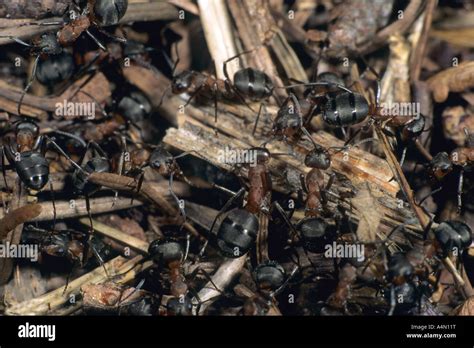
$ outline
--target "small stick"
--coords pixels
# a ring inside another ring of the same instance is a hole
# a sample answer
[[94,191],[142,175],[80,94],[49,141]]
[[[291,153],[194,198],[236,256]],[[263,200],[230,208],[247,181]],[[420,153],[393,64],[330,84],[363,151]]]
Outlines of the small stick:
[[[127,234],[119,230],[102,223],[96,220],[93,220],[93,228],[97,233],[110,238],[122,244],[124,244],[137,251],[141,253],[148,254],[148,247],[149,243]],[[78,221],[87,226],[91,225],[88,218],[83,218]]]
[[107,274],[112,277],[116,276],[114,281],[119,284],[124,284],[129,282],[134,279],[137,274],[151,267],[153,263],[150,261],[142,263],[144,256],[137,256],[129,260],[121,256],[115,258],[98,267],[92,271],[70,282],[65,292],[63,286],[37,298],[19,303],[7,308],[5,312],[6,315],[45,315],[51,312],[59,309],[72,299],[79,296],[81,287],[85,284],[97,284],[102,283],[108,280]]
[[[102,197],[90,200],[92,214],[100,214],[125,209],[129,209],[143,204],[141,201],[135,201],[132,205],[129,198],[122,198],[118,200],[116,204],[112,207],[112,203],[113,197]],[[78,218],[76,217],[88,216],[85,199],[79,199],[71,201],[55,201],[56,209],[56,215],[57,219]],[[29,222],[46,221],[54,220],[53,207],[52,201],[44,202],[36,204],[41,207],[41,213],[37,216],[27,221]]]
[[[119,190],[132,192],[136,191],[138,184],[137,180],[133,178],[117,175],[119,174],[107,173],[101,173],[93,172],[88,178],[89,181],[114,190]],[[179,214],[178,209],[174,208],[163,196],[164,196],[163,192],[157,189],[157,187],[147,182],[143,182],[139,194],[145,198],[153,202],[166,213],[171,216],[175,216]],[[200,234],[193,226],[186,222],[183,226],[197,237],[201,238]]]
[[[208,282],[198,293],[199,300],[202,302],[200,309],[198,315],[204,313],[207,308],[220,296],[226,287],[230,284],[234,277],[238,275],[246,263],[247,254],[240,257],[235,259],[228,259],[221,264],[216,272],[212,277],[212,282]],[[197,305],[199,302],[195,296],[192,300],[193,304]]]

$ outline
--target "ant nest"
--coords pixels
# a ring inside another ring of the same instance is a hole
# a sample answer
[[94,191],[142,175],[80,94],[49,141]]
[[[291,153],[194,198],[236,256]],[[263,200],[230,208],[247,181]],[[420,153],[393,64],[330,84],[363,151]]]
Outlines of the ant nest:
[[7,24],[0,29],[0,123],[1,139],[0,286],[2,297],[1,313],[9,315],[313,315],[462,315],[474,313],[472,226],[473,219],[474,99],[473,47],[457,22],[474,9],[469,1],[272,1],[196,1],[140,2],[123,0],[37,1],[37,7],[22,1],[0,1],[0,15]]

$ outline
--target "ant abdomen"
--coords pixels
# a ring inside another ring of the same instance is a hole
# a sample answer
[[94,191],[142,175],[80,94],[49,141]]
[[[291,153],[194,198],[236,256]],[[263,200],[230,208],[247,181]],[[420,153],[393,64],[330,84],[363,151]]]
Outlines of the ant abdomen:
[[49,86],[53,86],[58,83],[68,80],[72,75],[74,71],[74,63],[72,55],[66,52],[62,52],[62,53],[48,57],[48,58],[43,60],[39,60],[36,72],[36,78],[41,84]]
[[226,257],[235,258],[239,257],[247,253],[253,246],[256,240],[259,227],[259,223],[257,217],[253,214],[243,209],[234,209],[228,213],[220,226],[216,236],[217,240],[217,245],[221,253]]
[[320,253],[324,252],[327,245],[333,242],[336,238],[336,234],[335,230],[322,219],[312,217],[301,220],[297,225],[296,228],[300,235],[302,240],[303,246],[308,251],[316,253]]
[[446,221],[440,223],[438,227],[434,231],[435,237],[438,242],[441,246],[444,255],[448,255],[450,253],[455,253],[460,254],[462,251],[470,246],[472,242],[472,231],[468,225],[460,221]]
[[258,288],[261,290],[268,290],[272,291],[277,289],[285,283],[285,278],[286,274],[284,269],[281,265],[274,261],[267,261],[260,264],[255,268],[254,273],[254,278]]
[[241,94],[246,96],[255,101],[259,101],[268,98],[272,95],[274,87],[273,83],[266,73],[255,69],[249,68],[238,70],[234,75],[234,86]]
[[328,99],[322,113],[323,119],[327,124],[340,127],[354,125],[363,121],[369,115],[369,105],[366,99],[362,95],[355,93],[343,91],[335,96]]
[[128,6],[128,0],[96,0],[94,6],[94,14],[95,18],[100,25],[105,26],[116,25],[125,14],[127,10]]
[[173,239],[167,239],[155,240],[151,242],[148,251],[155,261],[163,264],[168,265],[173,262],[180,262],[184,257],[184,252],[182,247],[180,243]]

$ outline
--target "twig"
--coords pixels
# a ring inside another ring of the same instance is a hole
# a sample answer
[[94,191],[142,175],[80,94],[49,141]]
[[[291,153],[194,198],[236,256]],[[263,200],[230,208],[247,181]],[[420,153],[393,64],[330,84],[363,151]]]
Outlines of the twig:
[[[130,204],[130,198],[119,198],[114,206],[112,206],[113,197],[102,197],[100,198],[95,198],[90,200],[90,206],[92,214],[100,214],[125,209],[129,209],[144,204],[136,199],[133,204]],[[56,211],[56,218],[61,219],[76,218],[88,215],[86,205],[85,199],[76,199],[72,201],[55,201]],[[50,221],[54,219],[53,204],[51,201],[39,203],[38,204],[41,208],[41,213],[36,217],[27,222],[46,221]]]
[[[232,29],[228,12],[224,0],[199,0],[197,1],[199,8],[200,16],[209,51],[214,61],[216,72],[216,76],[221,79],[224,79],[223,65],[225,60],[237,54],[236,46],[234,45],[235,39],[232,34]],[[228,64],[229,75],[233,76],[238,69],[237,63],[234,61]]]
[[[89,176],[88,180],[99,185],[110,188],[114,190],[125,191],[131,192],[136,191],[138,183],[136,179],[109,173],[99,173],[95,172]],[[147,182],[143,182],[139,195],[140,195],[153,202],[167,214],[173,216],[177,216],[179,213],[178,209],[173,207],[163,196],[165,195],[155,186]],[[188,223],[184,223],[184,227],[197,237],[201,239],[202,237],[196,229]]]
[[230,283],[240,272],[243,267],[244,267],[247,255],[245,255],[235,259],[228,259],[221,264],[216,272],[212,277],[212,283],[208,282],[198,293],[199,301],[195,296],[192,300],[192,303],[196,305],[200,302],[202,303],[200,307],[199,312],[194,314],[203,314],[208,307],[221,295],[224,290]]
[[[93,228],[97,233],[110,238],[122,244],[124,244],[141,253],[148,254],[148,247],[149,243],[129,235],[119,230],[102,223],[96,220],[93,220]],[[89,226],[90,222],[88,218],[83,218],[79,220],[83,225]]]
[[[130,3],[126,13],[119,23],[120,24],[124,24],[143,21],[170,20],[178,19],[178,11],[173,5],[160,1],[147,3]],[[4,19],[0,23],[6,29],[0,30],[0,36],[12,36],[17,37],[23,40],[27,40],[43,33],[60,29],[62,25],[51,25],[47,26],[41,25],[30,25],[18,26],[18,20],[10,19],[12,20]],[[27,24],[37,23],[38,24],[52,22],[60,22],[64,19],[60,17],[54,17],[40,20],[23,20],[22,23]],[[12,40],[5,38],[0,38],[0,45],[12,43]],[[11,24],[7,21],[16,21]]]
[[[134,279],[137,274],[151,267],[153,263],[151,261],[142,263],[144,256],[137,256],[129,260],[123,257],[119,256],[110,261],[106,262],[103,267],[101,266],[69,283],[65,292],[63,286],[35,299],[19,303],[7,308],[5,312],[6,315],[45,315],[51,312],[59,309],[68,304],[71,298],[79,298],[81,287],[86,284],[98,284],[108,280],[108,275],[115,277],[114,281],[119,284],[124,284],[129,282]],[[104,269],[107,269],[107,275]]]

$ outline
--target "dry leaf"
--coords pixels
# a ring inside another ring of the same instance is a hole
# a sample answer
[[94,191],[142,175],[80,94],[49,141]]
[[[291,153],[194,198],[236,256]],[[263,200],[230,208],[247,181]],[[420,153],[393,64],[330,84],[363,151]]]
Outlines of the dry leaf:
[[460,63],[458,66],[446,69],[433,76],[427,80],[428,86],[433,93],[433,96],[436,102],[443,102],[447,99],[449,92],[461,92],[466,89],[474,86],[474,61]]
[[462,316],[473,316],[474,314],[474,297],[469,297],[457,310],[457,315]]
[[383,216],[382,209],[382,205],[378,202],[378,198],[383,196],[382,192],[373,187],[369,184],[365,184],[358,188],[358,194],[351,200],[352,204],[356,209],[358,213],[359,221],[358,227],[356,233],[359,240],[363,242],[372,242],[376,240],[376,235],[379,224]]

